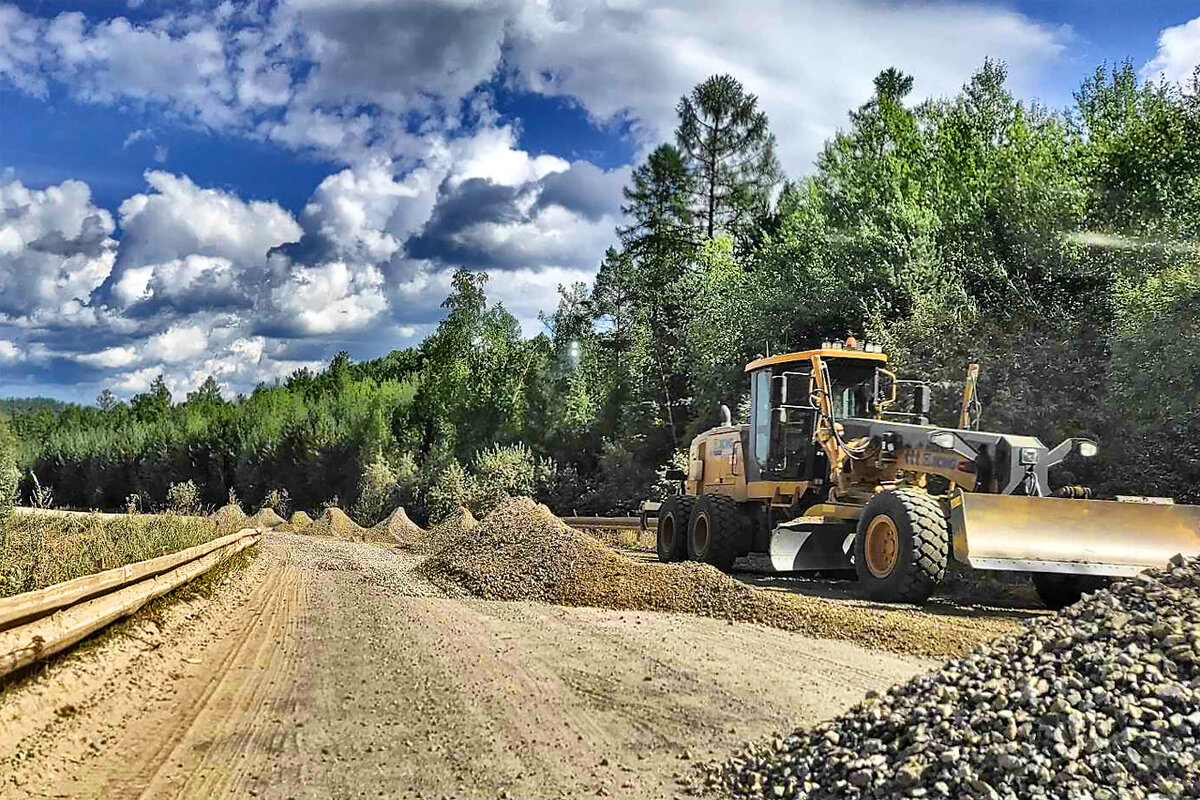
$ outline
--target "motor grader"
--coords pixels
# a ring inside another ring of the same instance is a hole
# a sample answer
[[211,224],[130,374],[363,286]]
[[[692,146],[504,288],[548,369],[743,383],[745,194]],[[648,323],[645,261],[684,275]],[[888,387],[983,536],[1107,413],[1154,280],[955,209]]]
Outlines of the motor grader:
[[1070,456],[1093,457],[1099,450],[1095,441],[1073,437],[1050,449],[1033,436],[974,430],[970,420],[978,366],[969,369],[958,428],[929,424],[931,388],[927,382],[902,380],[887,367],[888,357],[877,345],[860,344],[852,338],[810,350],[760,358],[745,366],[751,382],[749,423],[736,426],[723,406],[724,424],[700,434],[691,442],[688,469],[668,474],[682,483],[681,493],[644,508],[643,523],[657,515],[657,551],[661,561],[697,560],[728,571],[738,557],[765,552],[776,571],[854,572],[869,597],[883,601],[917,603],[926,600],[945,577],[951,558],[971,569],[1029,572],[1043,602],[1058,609],[1112,578],[1166,565],[1175,554],[1200,554],[1200,509],[1161,498],[1118,497],[1097,500],[1086,487],[1065,486],[1051,492],[1050,469]]

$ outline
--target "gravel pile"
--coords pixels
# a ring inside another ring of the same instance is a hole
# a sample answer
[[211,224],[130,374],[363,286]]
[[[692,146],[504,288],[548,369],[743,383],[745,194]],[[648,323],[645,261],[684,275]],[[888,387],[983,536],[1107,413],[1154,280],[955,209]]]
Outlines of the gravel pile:
[[381,538],[407,549],[416,549],[424,543],[427,535],[425,531],[409,519],[403,507],[397,507],[387,519],[381,522],[372,529]]
[[438,584],[460,586],[479,598],[503,600],[534,600],[563,605],[697,614],[735,621],[757,623],[818,637],[846,639],[883,649],[929,655],[958,654],[980,642],[1017,627],[1009,620],[946,618],[909,610],[887,611],[752,587],[735,580],[708,565],[691,562],[670,565],[637,561],[570,527],[525,497],[504,502],[466,536],[439,550],[417,569]]
[[261,509],[247,520],[247,526],[268,530],[274,529],[286,524],[285,520],[281,517],[270,507]]
[[310,527],[306,532],[315,535],[324,535],[339,538],[360,541],[365,539],[366,530],[358,525],[338,507],[328,507],[317,520],[313,521]]
[[741,752],[725,764],[710,768],[707,785],[736,797],[805,798],[975,797],[1002,798],[1200,798],[1200,559],[1179,560],[1174,567],[1115,584],[1056,615],[1033,622],[1024,633],[995,641],[880,696],[871,696],[838,719]]
[[229,534],[250,526],[248,522],[249,519],[240,506],[230,503],[217,510],[210,518],[215,525],[217,533],[221,535]]
[[428,553],[436,553],[446,549],[464,538],[466,532],[473,530],[479,523],[468,508],[460,506],[441,521],[424,534],[424,538],[418,549]]
[[289,518],[287,524],[292,531],[299,533],[309,533],[314,521],[308,514],[303,511],[296,511]]

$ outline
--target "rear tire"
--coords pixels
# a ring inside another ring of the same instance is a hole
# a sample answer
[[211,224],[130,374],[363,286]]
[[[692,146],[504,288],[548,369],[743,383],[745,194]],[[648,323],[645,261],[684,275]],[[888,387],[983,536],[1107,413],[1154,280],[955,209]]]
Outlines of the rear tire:
[[896,489],[879,493],[868,502],[859,521],[854,543],[855,571],[868,596],[874,599],[887,602],[921,603],[928,599],[945,576],[950,547],[950,529],[948,517],[940,501],[921,490]]
[[704,494],[697,501],[692,512],[687,541],[689,559],[707,563],[723,571],[729,571],[740,552],[745,549],[750,530],[750,521],[739,502],[727,496],[716,494]]
[[665,563],[684,561],[687,557],[687,542],[692,511],[697,498],[687,495],[676,495],[666,499],[660,506],[656,532],[656,547],[659,560]]
[[1047,608],[1058,611],[1079,601],[1083,594],[1094,592],[1106,587],[1110,582],[1108,578],[1095,576],[1037,572],[1031,574],[1033,583],[1039,597]]

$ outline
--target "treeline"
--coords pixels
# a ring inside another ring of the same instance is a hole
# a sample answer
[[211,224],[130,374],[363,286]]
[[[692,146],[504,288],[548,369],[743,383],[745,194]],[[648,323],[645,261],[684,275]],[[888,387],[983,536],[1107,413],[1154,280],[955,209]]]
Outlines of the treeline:
[[397,502],[429,518],[462,501],[482,510],[508,491],[531,492],[563,514],[626,511],[655,489],[657,470],[677,456],[695,433],[716,422],[720,402],[745,414],[744,363],[758,354],[796,349],[852,333],[885,345],[902,372],[935,380],[937,421],[950,424],[966,363],[980,362],[984,428],[1035,434],[1052,444],[1071,434],[1097,437],[1104,455],[1072,478],[1100,488],[1200,500],[1200,75],[1191,87],[1140,82],[1132,65],[1099,69],[1083,82],[1070,109],[1051,110],[1014,99],[1002,65],[988,61],[956,97],[912,103],[913,78],[893,69],[877,76],[874,95],[824,147],[813,175],[788,181],[779,169],[768,119],[734,77],[714,75],[681,100],[675,141],[654,149],[624,192],[626,218],[592,285],[566,286],[542,336],[526,340],[511,313],[486,299],[486,276],[459,270],[439,328],[418,347],[357,365],[342,353],[319,375],[303,371],[235,400],[222,398],[214,381],[175,403],[161,382],[126,404],[104,395],[96,408],[32,408],[13,414],[27,493],[34,473],[61,504],[96,507],[162,503],[171,484],[194,480],[206,504],[224,503],[230,488],[249,504],[285,491],[297,508],[315,509],[335,499],[369,520]]

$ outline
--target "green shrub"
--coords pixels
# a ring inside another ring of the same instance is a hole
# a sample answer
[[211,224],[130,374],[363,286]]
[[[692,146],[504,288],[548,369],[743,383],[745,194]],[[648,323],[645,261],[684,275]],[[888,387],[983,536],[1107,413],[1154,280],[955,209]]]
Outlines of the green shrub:
[[267,494],[262,504],[264,508],[269,508],[273,510],[282,517],[289,518],[291,511],[291,501],[288,492],[286,488],[272,488]]
[[19,474],[16,464],[16,440],[9,431],[5,417],[0,414],[0,521],[8,516],[16,500],[16,493]]
[[167,492],[167,503],[170,511],[179,514],[189,515],[198,513],[201,507],[199,490],[194,481],[188,480],[183,482],[171,484]]
[[358,488],[358,497],[351,509],[351,516],[364,525],[373,525],[389,513],[397,487],[397,476],[382,455],[376,455],[363,466]]
[[471,481],[465,470],[459,462],[451,457],[436,474],[425,495],[425,510],[430,523],[436,523],[458,507],[469,503],[471,492]]
[[546,463],[536,458],[531,450],[523,444],[509,445],[494,445],[478,452],[474,460],[467,490],[471,509],[478,514],[486,514],[508,497],[537,495],[551,473]]

